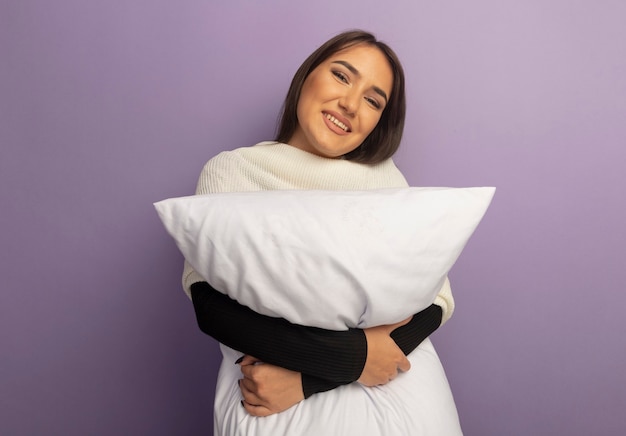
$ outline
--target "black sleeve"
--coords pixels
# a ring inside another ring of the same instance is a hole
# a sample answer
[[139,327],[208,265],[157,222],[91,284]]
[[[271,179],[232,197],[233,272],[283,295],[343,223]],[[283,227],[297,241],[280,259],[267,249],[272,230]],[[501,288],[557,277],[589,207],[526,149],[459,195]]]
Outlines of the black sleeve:
[[394,330],[390,335],[406,356],[414,350],[441,325],[443,311],[441,307],[432,303],[429,307],[414,315],[409,323]]
[[197,319],[200,329],[220,342],[243,353],[251,355],[265,362],[335,383],[346,384],[358,379],[365,365],[367,354],[367,342],[364,332],[359,329],[350,329],[343,331],[334,331],[292,324],[284,319],[261,315],[231,299],[213,288],[207,282],[197,282],[190,287]]
[[[391,333],[391,337],[406,355],[412,352],[424,340],[440,326],[442,318],[442,307],[433,304],[420,312],[414,315],[409,323],[396,329]],[[314,394],[334,389],[346,383],[337,383],[321,378],[311,376],[302,372],[302,381],[305,399]]]

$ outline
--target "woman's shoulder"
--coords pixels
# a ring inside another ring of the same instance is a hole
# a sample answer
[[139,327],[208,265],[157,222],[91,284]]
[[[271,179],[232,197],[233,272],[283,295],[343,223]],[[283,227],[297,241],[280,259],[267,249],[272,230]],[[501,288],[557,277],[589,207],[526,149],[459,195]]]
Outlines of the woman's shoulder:
[[205,163],[199,178],[198,192],[217,192],[258,190],[258,180],[260,169],[265,166],[264,162],[270,159],[271,155],[275,155],[280,152],[273,149],[281,144],[270,141],[264,141],[257,144],[220,152]]
[[259,158],[264,155],[278,152],[278,150],[283,144],[272,141],[263,141],[250,146],[245,146],[220,152],[209,160],[205,165],[226,164],[241,163],[242,160],[253,158]]
[[212,157],[205,163],[204,168],[219,167],[225,165],[232,165],[240,163],[248,156],[253,156],[259,154],[264,149],[276,143],[269,141],[264,141],[250,146],[245,146],[229,150],[222,151]]

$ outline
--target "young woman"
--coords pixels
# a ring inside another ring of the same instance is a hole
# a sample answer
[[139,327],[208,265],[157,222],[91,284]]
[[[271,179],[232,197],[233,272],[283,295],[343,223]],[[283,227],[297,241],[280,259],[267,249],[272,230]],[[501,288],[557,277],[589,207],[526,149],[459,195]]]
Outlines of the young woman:
[[[199,179],[196,193],[297,189],[352,190],[404,187],[408,184],[391,159],[401,140],[405,116],[404,74],[398,58],[390,48],[367,32],[350,30],[329,40],[308,57],[295,74],[286,98],[276,140],[219,154],[206,164]],[[305,404],[317,393],[335,389],[341,395],[341,386],[359,382],[361,387],[384,385],[403,372],[409,374],[411,365],[406,356],[453,314],[454,304],[448,281],[443,287],[433,305],[401,323],[362,330],[331,331],[292,324],[284,320],[259,315],[215,290],[186,263],[183,275],[183,286],[192,297],[200,329],[221,342],[224,359],[218,380],[216,407],[216,434],[247,434],[242,428],[242,410],[253,416],[266,416],[287,410],[306,399]],[[233,388],[240,391],[239,411],[223,411],[224,403],[233,398]],[[436,434],[456,434],[457,420],[450,425],[452,432],[443,430]],[[239,376],[234,380],[233,367],[239,368]],[[329,428],[337,431],[336,423],[328,422]]]

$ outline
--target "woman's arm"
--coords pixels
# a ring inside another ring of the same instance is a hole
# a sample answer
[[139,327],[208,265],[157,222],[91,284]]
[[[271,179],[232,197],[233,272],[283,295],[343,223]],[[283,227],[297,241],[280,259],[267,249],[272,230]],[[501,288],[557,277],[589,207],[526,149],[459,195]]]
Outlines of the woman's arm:
[[386,326],[363,330],[351,329],[344,331],[334,331],[292,324],[283,319],[260,315],[217,291],[204,281],[192,284],[191,291],[197,318],[201,330],[224,344],[269,363],[302,373],[302,386],[305,397],[358,380],[367,385],[383,384],[400,369],[407,368],[408,361],[404,356],[412,351],[427,337],[438,328],[441,322],[441,307],[433,305],[412,317],[410,321],[398,328]]
[[[409,354],[414,350],[441,325],[442,315],[442,308],[433,304],[420,312],[414,315],[408,323],[392,330],[390,334],[391,339],[395,342],[405,355]],[[303,373],[302,376],[302,385],[305,398],[317,393],[323,392],[334,389],[341,385],[330,381]],[[361,374],[360,382],[367,380],[367,374]],[[366,329],[366,337],[369,336]]]
[[[286,410],[314,393],[325,391],[336,388],[342,384],[290,370],[261,361],[249,355],[245,355],[236,362],[240,365],[243,377],[238,384],[243,397],[242,405],[252,416],[266,416]],[[386,354],[383,347],[382,351],[376,348],[380,343],[393,342],[393,349],[402,352],[392,338],[392,334],[407,347],[413,348],[411,344],[418,335],[414,330],[403,328],[410,322],[416,324],[414,320],[420,318],[420,314],[402,322],[392,325],[374,327],[364,330],[367,340],[368,354],[364,370],[359,380],[362,384],[371,386],[386,383],[397,376],[398,371],[407,371],[410,367],[410,362],[403,356],[402,360],[390,367],[386,366]],[[367,376],[373,372],[377,376],[382,374],[382,379],[371,378]],[[440,319],[440,308],[433,306]],[[381,362],[376,359],[383,355],[382,366],[377,365]],[[373,366],[373,370],[367,368]]]
[[[242,378],[239,385],[243,398],[243,407],[253,416],[267,416],[284,411],[315,393],[331,390],[344,384],[293,371],[265,362],[261,365],[259,360],[251,356],[247,355],[238,360],[241,368]],[[433,305],[411,318],[407,324],[399,327],[391,326],[384,326],[364,330],[369,345],[372,341],[371,331],[382,331],[383,335],[387,335],[401,346],[402,351],[407,354],[420,344],[424,337],[428,336],[430,331],[436,329],[441,319],[441,307]],[[368,358],[370,353],[372,347],[368,347]],[[366,372],[365,368],[360,381]]]
[[[262,361],[246,354],[238,360],[243,378],[240,381],[239,387],[243,398],[243,407],[253,416],[266,416],[284,411],[306,398],[315,393],[331,390],[343,384],[326,380],[321,378],[293,371]],[[437,321],[440,317],[441,309],[434,305],[411,319],[412,326],[382,326],[364,330],[368,344],[368,357],[364,371],[359,379],[360,383],[372,385],[385,383],[397,375],[397,369],[394,365],[380,383],[375,380],[368,380],[366,370],[372,354],[386,354],[376,351],[377,335],[383,335],[383,342],[393,340],[403,345],[402,350],[408,354],[421,341],[420,336],[424,332],[436,328]],[[416,322],[421,317],[427,317],[432,319],[431,328],[427,327],[424,321]],[[375,374],[386,372],[380,369],[374,370]],[[405,372],[409,367],[399,368]],[[434,316],[426,315],[432,312]]]
[[302,372],[337,383],[349,383],[358,379],[363,371],[367,356],[367,345],[365,333],[357,328],[343,331],[333,331],[293,324],[284,319],[261,315],[231,299],[213,288],[206,282],[197,282],[190,287],[198,324],[201,330],[225,345],[266,362],[298,372]]

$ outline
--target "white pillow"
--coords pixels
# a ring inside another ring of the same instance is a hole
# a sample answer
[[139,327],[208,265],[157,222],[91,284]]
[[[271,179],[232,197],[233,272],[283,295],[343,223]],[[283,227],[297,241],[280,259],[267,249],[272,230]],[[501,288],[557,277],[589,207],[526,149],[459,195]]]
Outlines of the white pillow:
[[463,436],[454,400],[443,367],[431,342],[427,337],[408,357],[412,368],[407,372],[399,373],[397,378],[382,386],[370,387],[354,383],[312,396],[283,412],[262,418],[251,416],[241,405],[242,396],[239,387],[239,380],[242,376],[239,366],[232,363],[243,354],[220,345],[223,356],[217,380],[214,407],[215,428],[213,434],[217,436],[251,435],[260,436],[295,435],[324,436],[329,435],[352,436]]
[[405,188],[357,191],[305,191],[295,190],[208,194],[168,199],[154,204],[161,219],[189,264],[215,288],[261,314],[285,318],[294,323],[336,330],[394,323],[416,313],[432,304],[447,275],[490,204],[495,188]]

